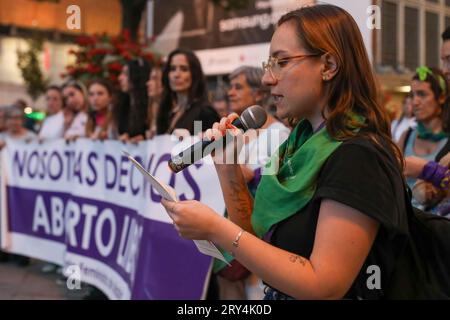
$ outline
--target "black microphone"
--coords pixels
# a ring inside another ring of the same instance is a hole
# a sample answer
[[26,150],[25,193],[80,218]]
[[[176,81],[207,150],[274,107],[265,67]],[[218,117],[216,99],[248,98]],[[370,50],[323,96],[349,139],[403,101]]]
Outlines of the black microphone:
[[[207,148],[212,142],[223,144],[225,139],[222,138],[217,140],[203,140],[196,143],[170,159],[168,163],[170,168],[173,172],[177,173],[209,154],[215,148]],[[263,107],[255,105],[248,108],[242,112],[241,116],[233,121],[232,125],[245,131],[249,129],[258,129],[267,121],[267,114]]]

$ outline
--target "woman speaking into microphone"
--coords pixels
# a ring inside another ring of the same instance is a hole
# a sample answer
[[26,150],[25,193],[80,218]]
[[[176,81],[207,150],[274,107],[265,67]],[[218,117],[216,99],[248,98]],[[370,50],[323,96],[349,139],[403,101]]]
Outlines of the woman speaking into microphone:
[[[393,297],[392,290],[397,260],[404,255],[408,237],[401,154],[391,139],[388,115],[378,102],[378,92],[373,73],[357,24],[347,12],[333,5],[316,5],[289,12],[281,18],[271,40],[269,60],[263,65],[265,71],[262,80],[269,87],[276,102],[277,115],[281,118],[295,119],[296,124],[287,141],[281,145],[277,156],[272,157],[270,166],[278,165],[278,171],[263,176],[254,199],[250,196],[239,164],[222,164],[217,160],[216,166],[229,218],[222,217],[208,207],[196,201],[162,202],[167,211],[173,216],[175,227],[181,236],[190,239],[204,239],[212,241],[228,252],[249,270],[259,276],[267,286],[265,299],[375,299]],[[208,138],[223,136],[237,115],[230,115],[205,133]],[[402,271],[404,280],[413,282],[412,273],[403,264]],[[406,287],[405,292],[396,297],[410,297]]]

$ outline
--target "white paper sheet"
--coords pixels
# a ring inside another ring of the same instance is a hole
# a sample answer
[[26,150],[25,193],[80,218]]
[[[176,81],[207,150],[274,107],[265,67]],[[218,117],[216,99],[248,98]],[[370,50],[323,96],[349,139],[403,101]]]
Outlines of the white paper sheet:
[[[137,161],[127,152],[123,150],[122,153],[127,156],[132,163],[160,195],[166,200],[178,202],[178,198],[175,191],[171,186],[167,185],[152,175]],[[223,261],[229,264],[223,255],[211,241],[203,240],[194,240],[194,242],[200,252],[206,255],[208,255]]]

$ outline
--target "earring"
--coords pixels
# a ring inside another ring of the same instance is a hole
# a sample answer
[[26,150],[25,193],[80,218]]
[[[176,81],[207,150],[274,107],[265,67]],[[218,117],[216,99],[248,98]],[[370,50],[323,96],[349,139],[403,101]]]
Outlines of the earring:
[[325,81],[329,80],[328,79],[328,76],[325,76],[324,74],[323,79]]

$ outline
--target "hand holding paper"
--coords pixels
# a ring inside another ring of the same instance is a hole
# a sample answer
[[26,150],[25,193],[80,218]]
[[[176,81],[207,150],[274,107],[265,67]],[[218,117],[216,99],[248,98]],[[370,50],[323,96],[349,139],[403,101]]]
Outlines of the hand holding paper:
[[[139,171],[159,194],[165,199],[169,201],[178,202],[178,198],[175,191],[172,187],[165,184],[158,179],[152,175],[138,162],[128,153],[126,151],[122,151]],[[216,247],[212,242],[205,240],[194,240],[194,242],[200,252],[206,255],[211,256],[228,263],[220,251]],[[170,213],[168,212],[168,213],[170,217]]]
[[146,179],[164,199],[171,201],[178,201],[178,199],[175,190],[171,187],[163,183],[158,179],[152,175],[137,161],[127,152],[126,151],[122,151],[124,155],[126,155],[128,158],[132,163],[143,175]]

